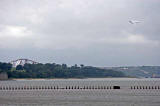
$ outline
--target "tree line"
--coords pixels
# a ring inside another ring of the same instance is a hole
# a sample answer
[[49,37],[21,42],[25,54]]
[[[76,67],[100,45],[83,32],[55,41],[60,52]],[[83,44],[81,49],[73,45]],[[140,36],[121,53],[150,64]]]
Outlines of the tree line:
[[97,78],[114,77],[123,77],[125,76],[124,73],[116,71],[109,69],[102,69],[95,67],[89,66],[85,66],[82,64],[79,66],[75,64],[74,66],[68,66],[65,64],[48,63],[44,64],[38,63],[40,64],[25,64],[24,66],[18,65],[16,68],[12,67],[12,65],[8,63],[4,63],[0,62],[0,74],[1,72],[5,72],[7,73],[9,78]]

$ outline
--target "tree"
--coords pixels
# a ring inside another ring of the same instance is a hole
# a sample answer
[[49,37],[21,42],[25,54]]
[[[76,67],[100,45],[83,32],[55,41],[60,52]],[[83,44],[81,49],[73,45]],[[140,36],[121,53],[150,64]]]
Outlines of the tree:
[[65,69],[67,68],[67,65],[66,64],[62,64],[62,68]]
[[16,70],[23,70],[23,66],[21,65],[17,65],[16,68]]
[[83,68],[85,66],[82,64],[80,64],[81,68]]
[[[76,63],[75,65],[70,67],[65,64],[57,64],[53,63],[53,64],[48,63],[44,64],[26,64],[23,66],[19,65],[17,66],[15,71],[12,71],[11,68],[11,64],[5,63],[1,63],[0,61],[0,72],[7,72],[9,78],[84,78],[107,77],[121,77],[125,76],[122,72],[118,72],[113,70],[103,69],[98,68],[90,66],[84,66],[83,64],[79,65],[82,67],[78,67]],[[23,71],[18,71],[18,70],[22,70]]]
[[0,70],[3,72],[9,72],[7,71],[11,70],[12,66],[10,63],[1,63],[0,61]]

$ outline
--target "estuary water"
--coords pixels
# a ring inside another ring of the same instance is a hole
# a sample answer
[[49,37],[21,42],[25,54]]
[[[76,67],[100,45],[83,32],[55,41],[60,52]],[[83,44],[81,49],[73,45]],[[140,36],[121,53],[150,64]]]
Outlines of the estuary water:
[[125,78],[101,78],[95,79],[97,78],[91,79],[58,79],[46,80],[42,79],[36,80],[24,80],[4,81],[0,81],[0,106],[160,106],[160,79],[147,79]]

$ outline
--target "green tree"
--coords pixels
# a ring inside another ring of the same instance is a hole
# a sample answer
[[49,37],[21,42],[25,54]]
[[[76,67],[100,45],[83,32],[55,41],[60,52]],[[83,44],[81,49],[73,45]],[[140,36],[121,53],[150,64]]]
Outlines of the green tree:
[[23,66],[21,65],[17,65],[16,68],[16,70],[23,70]]

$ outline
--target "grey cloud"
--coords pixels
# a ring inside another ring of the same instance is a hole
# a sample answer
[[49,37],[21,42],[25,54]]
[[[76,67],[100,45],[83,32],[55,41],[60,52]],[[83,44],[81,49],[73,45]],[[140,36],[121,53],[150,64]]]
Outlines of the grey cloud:
[[[156,52],[159,52],[160,46],[159,27],[160,29],[160,16],[158,13],[160,9],[160,2],[157,0],[152,1],[140,0],[121,0],[117,1],[109,0],[66,0],[45,0],[41,1],[37,0],[11,0],[13,1],[5,0],[0,0],[0,57],[5,61],[22,57],[32,58],[44,62],[50,62],[55,61],[55,62],[72,64],[77,63],[84,63],[90,65],[103,66],[110,65],[108,66],[127,65],[159,65],[160,62],[158,58],[160,55]],[[133,19],[142,21],[140,22],[142,23],[134,25],[129,24],[128,21]]]

